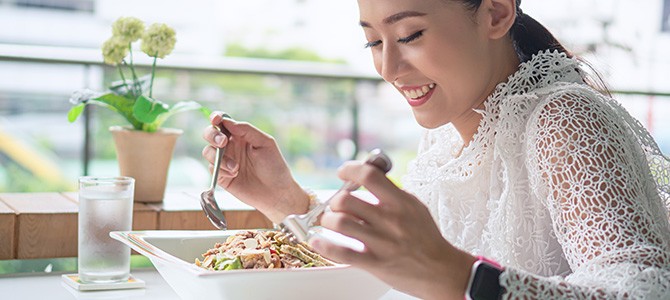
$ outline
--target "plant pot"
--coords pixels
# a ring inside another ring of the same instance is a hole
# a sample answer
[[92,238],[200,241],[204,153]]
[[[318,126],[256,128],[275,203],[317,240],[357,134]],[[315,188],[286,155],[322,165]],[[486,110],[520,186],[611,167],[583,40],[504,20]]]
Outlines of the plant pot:
[[174,148],[177,139],[184,131],[176,129],[163,128],[151,133],[142,131],[134,130],[129,127],[113,126],[109,128],[113,136],[119,165],[120,175],[125,176],[133,177],[135,181],[134,202],[162,202],[164,197],[168,171]]

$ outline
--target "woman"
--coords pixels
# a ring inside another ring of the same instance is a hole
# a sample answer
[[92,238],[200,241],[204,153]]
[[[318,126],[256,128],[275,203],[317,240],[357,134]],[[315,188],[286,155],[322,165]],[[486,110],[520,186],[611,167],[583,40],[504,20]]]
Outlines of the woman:
[[[361,183],[379,199],[377,206],[360,200],[350,194],[341,194],[330,203],[332,211],[322,215],[321,225],[362,241],[366,249],[361,253],[318,239],[311,240],[313,247],[327,257],[365,269],[399,290],[425,299],[462,299],[465,294],[476,299],[557,298],[605,299],[626,298],[670,299],[670,228],[666,204],[670,204],[670,161],[661,154],[651,136],[615,101],[593,88],[581,64],[542,26],[519,9],[520,0],[359,0],[360,18],[378,73],[404,95],[418,123],[428,129],[404,180],[405,190],[399,189],[374,167],[358,162],[347,163],[337,172],[341,179]],[[248,124],[223,119],[214,113],[211,124],[223,124],[232,134],[229,140],[210,127],[203,133],[210,145],[203,150],[203,156],[212,163],[215,146],[228,146],[219,184],[278,223],[288,214],[305,212],[310,204],[309,196],[295,183],[273,139]]]

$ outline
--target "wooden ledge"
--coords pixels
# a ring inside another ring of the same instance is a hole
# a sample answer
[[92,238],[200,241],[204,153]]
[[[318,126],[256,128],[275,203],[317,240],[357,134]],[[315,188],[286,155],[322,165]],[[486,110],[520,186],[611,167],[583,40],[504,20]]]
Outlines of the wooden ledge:
[[[78,193],[68,193],[0,193],[0,260],[69,257],[77,256]],[[199,202],[200,191],[167,191],[163,203],[134,203],[133,230],[210,230],[214,228],[202,211]],[[226,192],[216,191],[216,198],[226,217],[230,229],[272,228],[272,223],[259,212],[239,201]]]

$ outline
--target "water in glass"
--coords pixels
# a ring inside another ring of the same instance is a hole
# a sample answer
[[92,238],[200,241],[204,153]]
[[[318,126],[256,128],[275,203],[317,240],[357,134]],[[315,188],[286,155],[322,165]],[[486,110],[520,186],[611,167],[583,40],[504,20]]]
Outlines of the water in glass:
[[98,283],[123,281],[128,279],[130,272],[130,248],[108,236],[110,231],[130,231],[132,226],[133,190],[132,178],[114,177],[109,179],[99,178],[84,178],[80,180],[79,202],[78,263],[79,278],[84,282],[93,282]]

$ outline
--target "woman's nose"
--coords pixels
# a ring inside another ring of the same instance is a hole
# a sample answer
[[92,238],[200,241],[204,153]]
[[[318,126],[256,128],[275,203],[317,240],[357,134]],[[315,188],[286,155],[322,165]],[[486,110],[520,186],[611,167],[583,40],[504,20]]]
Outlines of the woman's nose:
[[378,57],[378,64],[377,69],[378,73],[382,76],[385,81],[392,83],[402,76],[405,71],[409,68],[402,54],[397,47],[393,45],[387,46],[387,44],[383,44],[383,49],[380,54],[381,57]]

